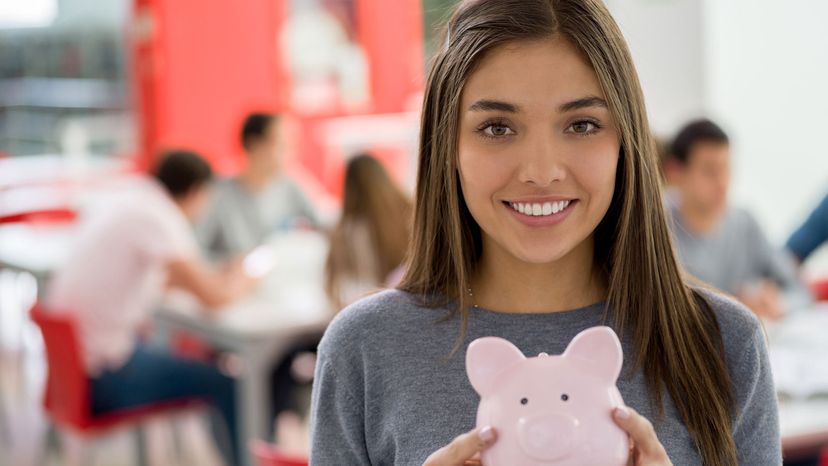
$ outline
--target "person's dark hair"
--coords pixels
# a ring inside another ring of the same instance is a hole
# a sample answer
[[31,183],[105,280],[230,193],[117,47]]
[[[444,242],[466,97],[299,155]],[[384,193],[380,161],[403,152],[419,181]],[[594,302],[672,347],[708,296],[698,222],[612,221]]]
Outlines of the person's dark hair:
[[689,123],[680,130],[670,146],[669,157],[677,161],[682,164],[686,164],[689,160],[689,156],[692,150],[694,145],[704,142],[724,144],[729,144],[729,139],[726,133],[715,123],[707,119],[701,119]]
[[212,177],[212,170],[204,158],[194,152],[186,150],[172,150],[162,154],[154,171],[153,175],[165,188],[171,196],[178,198],[208,183]]
[[241,137],[241,144],[245,150],[250,150],[254,143],[264,138],[266,132],[271,123],[278,121],[278,116],[274,114],[264,113],[253,113],[247,116],[242,126]]

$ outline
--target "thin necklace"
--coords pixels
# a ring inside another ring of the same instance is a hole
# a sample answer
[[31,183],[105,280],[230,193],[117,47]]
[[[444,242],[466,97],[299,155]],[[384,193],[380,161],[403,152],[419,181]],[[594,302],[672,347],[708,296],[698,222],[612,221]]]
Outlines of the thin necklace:
[[476,309],[479,309],[478,305],[475,302],[471,286],[467,290],[468,294],[471,299],[472,303],[472,307]]

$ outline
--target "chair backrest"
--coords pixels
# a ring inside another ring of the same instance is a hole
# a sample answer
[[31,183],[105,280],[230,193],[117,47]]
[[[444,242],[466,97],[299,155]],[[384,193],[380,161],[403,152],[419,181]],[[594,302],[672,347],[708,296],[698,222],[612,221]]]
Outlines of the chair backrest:
[[308,466],[308,459],[286,454],[274,446],[266,442],[259,440],[252,440],[249,445],[251,451],[255,459],[258,466]]
[[31,318],[39,327],[42,333],[46,351],[48,367],[47,383],[44,392],[44,405],[47,412],[55,422],[82,428],[91,422],[89,384],[82,357],[82,350],[77,335],[74,320],[71,314],[51,312],[36,304],[31,313]]

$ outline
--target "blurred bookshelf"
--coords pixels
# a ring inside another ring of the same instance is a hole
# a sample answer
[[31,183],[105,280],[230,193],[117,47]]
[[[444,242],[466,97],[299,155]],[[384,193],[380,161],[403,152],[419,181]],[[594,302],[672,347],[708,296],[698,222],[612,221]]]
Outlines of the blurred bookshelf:
[[124,31],[110,28],[70,29],[44,28],[0,30],[0,152],[13,156],[50,153],[63,153],[70,149],[102,154],[119,154],[132,150],[134,138],[125,65]]

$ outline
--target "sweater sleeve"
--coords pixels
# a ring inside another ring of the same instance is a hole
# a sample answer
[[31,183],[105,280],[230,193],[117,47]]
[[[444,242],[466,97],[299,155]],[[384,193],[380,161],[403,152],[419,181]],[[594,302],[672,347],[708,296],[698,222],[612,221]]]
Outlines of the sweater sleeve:
[[336,466],[341,465],[370,466],[371,462],[369,458],[365,435],[365,402],[362,389],[362,374],[355,370],[349,370],[348,365],[336,365],[332,356],[337,353],[341,354],[345,348],[334,348],[330,340],[339,340],[335,335],[330,335],[340,330],[334,324],[328,331],[319,348],[317,366],[311,398],[311,445],[310,466]]
[[764,333],[758,321],[754,321],[755,325],[751,337],[746,339],[740,351],[736,353],[731,369],[736,398],[736,409],[733,430],[740,465],[782,465],[782,459],[777,400],[772,376]]

